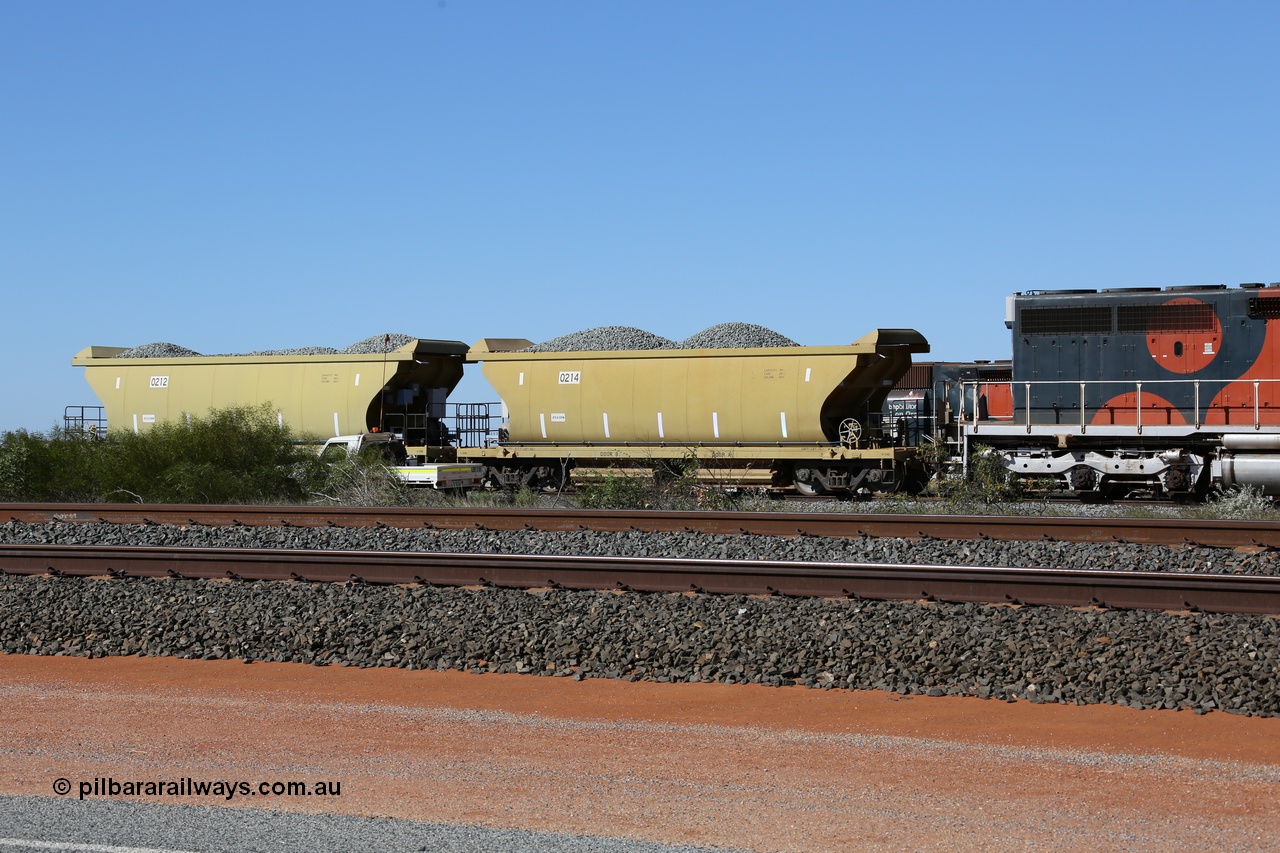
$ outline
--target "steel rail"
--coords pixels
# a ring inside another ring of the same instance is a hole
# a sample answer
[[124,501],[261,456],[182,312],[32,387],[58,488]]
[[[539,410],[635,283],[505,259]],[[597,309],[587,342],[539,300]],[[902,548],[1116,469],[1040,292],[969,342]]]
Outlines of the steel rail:
[[1254,547],[1280,548],[1280,522],[1185,519],[1128,519],[1022,516],[958,516],[844,513],[525,509],[521,508],[357,508],[338,507],[99,504],[0,504],[0,522],[87,522],[269,526],[317,526],[566,531],[571,530],[681,532],[791,536],[1036,540],[1090,543],[1106,542],[1231,548]]
[[348,551],[32,545],[0,545],[0,568],[5,574],[188,578],[400,584],[422,583],[455,586],[590,589],[952,601],[1273,614],[1280,613],[1280,577],[1061,569],[773,561]]

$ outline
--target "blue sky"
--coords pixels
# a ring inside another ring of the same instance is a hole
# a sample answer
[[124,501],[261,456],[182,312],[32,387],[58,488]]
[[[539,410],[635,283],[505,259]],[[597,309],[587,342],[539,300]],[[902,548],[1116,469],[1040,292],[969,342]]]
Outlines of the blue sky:
[[[0,429],[49,429],[67,405],[95,402],[72,358],[84,346],[172,342],[206,353],[350,343],[384,331],[471,342],[485,336],[542,339],[601,325],[632,325],[676,340],[723,321],[757,322],[811,346],[848,343],[876,327],[916,327],[932,341],[934,359],[1007,358],[1004,296],[1025,289],[1145,286],[1280,280],[1280,120],[1279,3],[1008,3],[510,2],[10,2],[0,4],[0,351]],[[477,369],[454,399],[494,399]]]

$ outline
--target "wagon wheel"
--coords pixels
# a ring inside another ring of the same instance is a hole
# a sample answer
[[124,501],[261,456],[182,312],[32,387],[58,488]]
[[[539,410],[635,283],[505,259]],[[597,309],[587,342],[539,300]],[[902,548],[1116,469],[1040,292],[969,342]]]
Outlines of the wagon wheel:
[[793,484],[797,493],[806,497],[812,497],[826,493],[812,469],[802,468],[796,468],[793,474]]
[[563,491],[567,485],[568,475],[567,466],[562,463],[553,463],[546,465],[533,467],[526,473],[523,483],[530,488],[547,493],[558,493]]
[[847,418],[839,424],[839,440],[841,445],[847,448],[853,448],[857,446],[862,436],[862,425],[855,419],[851,418]]

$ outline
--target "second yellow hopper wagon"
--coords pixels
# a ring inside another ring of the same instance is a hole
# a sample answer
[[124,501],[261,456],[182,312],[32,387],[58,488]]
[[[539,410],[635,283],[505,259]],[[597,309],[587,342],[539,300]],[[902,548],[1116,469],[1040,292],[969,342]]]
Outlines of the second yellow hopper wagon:
[[704,476],[726,485],[793,485],[803,493],[900,490],[914,475],[915,449],[901,446],[893,425],[884,425],[879,414],[889,391],[910,366],[912,355],[929,351],[926,339],[913,329],[879,329],[846,346],[534,352],[524,339],[483,339],[469,350],[468,361],[481,362],[484,375],[502,398],[504,423],[499,445],[462,451],[468,460],[488,463],[493,479],[503,485],[559,486],[572,468],[659,467],[668,462],[696,460]]

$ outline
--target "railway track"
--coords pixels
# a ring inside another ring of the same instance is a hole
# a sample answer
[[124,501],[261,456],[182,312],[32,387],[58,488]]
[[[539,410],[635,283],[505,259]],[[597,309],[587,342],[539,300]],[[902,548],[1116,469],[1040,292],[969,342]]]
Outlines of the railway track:
[[778,536],[881,537],[955,539],[1042,540],[1085,543],[1116,542],[1181,546],[1280,549],[1280,523],[1272,521],[1234,521],[1191,519],[1135,519],[1056,517],[914,515],[849,513],[580,510],[505,508],[376,508],[101,504],[0,504],[0,521],[85,523],[90,522],[194,525],[317,526],[566,531],[577,530],[753,534]]
[[766,561],[341,551],[46,545],[0,545],[0,569],[9,574],[294,581],[622,590],[955,601],[1271,614],[1280,613],[1280,577],[1027,568]]

